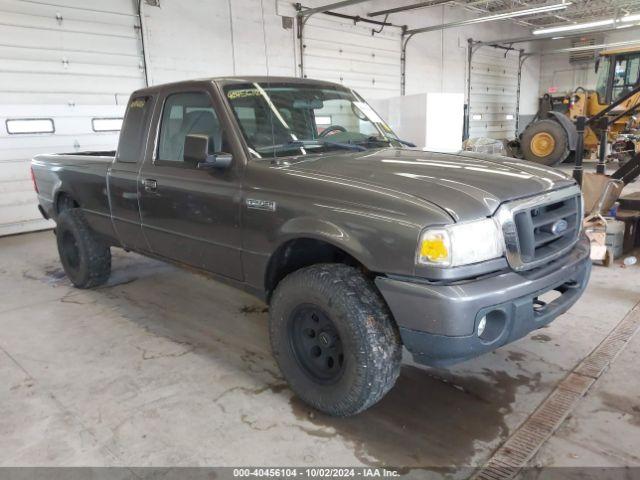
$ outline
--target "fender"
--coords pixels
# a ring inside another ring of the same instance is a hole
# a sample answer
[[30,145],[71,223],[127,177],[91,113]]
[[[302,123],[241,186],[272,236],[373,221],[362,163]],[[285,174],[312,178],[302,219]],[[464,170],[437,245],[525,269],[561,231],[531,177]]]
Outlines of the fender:
[[552,115],[555,120],[562,126],[567,134],[569,149],[571,151],[575,151],[577,140],[578,133],[574,124],[567,116],[560,112],[552,111],[548,111],[549,115]]
[[365,248],[359,240],[348,232],[343,228],[329,221],[312,217],[298,217],[290,220],[283,224],[280,230],[280,234],[278,240],[278,245],[274,252],[290,240],[305,238],[323,241],[343,250],[364,265],[370,266],[376,264],[369,249]]

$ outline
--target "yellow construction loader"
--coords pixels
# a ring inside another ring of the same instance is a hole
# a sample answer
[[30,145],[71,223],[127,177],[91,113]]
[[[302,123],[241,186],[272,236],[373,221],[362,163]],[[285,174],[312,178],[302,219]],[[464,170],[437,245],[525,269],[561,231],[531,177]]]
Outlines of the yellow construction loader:
[[[575,124],[575,119],[580,116],[591,118],[630,92],[640,84],[640,45],[627,48],[600,52],[596,63],[597,81],[595,90],[586,90],[580,87],[568,95],[560,96],[543,95],[540,100],[539,110],[534,119],[526,128],[520,137],[520,153],[527,160],[546,165],[556,165],[564,161],[575,151],[577,135]],[[626,163],[634,154],[640,139],[639,124],[634,115],[635,105],[640,111],[640,93],[636,93],[609,112],[609,119],[614,121],[608,128],[606,136],[606,159],[616,159],[622,164]],[[585,158],[599,150],[602,130],[596,124],[586,127],[584,139]]]

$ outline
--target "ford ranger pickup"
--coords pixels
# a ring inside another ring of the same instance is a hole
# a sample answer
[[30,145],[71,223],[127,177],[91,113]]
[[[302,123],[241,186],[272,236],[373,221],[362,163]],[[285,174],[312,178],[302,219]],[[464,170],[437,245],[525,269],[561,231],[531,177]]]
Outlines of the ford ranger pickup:
[[128,103],[116,151],[37,155],[31,164],[41,215],[54,220],[59,255],[68,279],[78,288],[93,288],[109,280],[113,246],[199,270],[257,295],[269,304],[269,331],[274,358],[292,390],[309,405],[335,416],[353,415],[375,404],[391,389],[399,374],[403,345],[420,364],[441,366],[472,359],[543,327],[571,307],[583,293],[590,275],[589,244],[581,230],[583,211],[581,192],[574,180],[558,170],[514,159],[463,152],[452,154],[427,152],[408,146],[354,90],[328,82],[294,78],[250,77],[206,79],[154,86],[134,92]]

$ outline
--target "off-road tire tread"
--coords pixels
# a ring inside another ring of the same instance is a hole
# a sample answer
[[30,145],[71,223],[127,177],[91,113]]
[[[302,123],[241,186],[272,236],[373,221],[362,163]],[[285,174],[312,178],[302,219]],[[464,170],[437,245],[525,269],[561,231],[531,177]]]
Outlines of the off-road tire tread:
[[72,230],[81,250],[85,250],[83,257],[86,263],[80,267],[83,270],[77,278],[72,278],[67,271],[67,275],[75,287],[83,289],[93,288],[102,285],[108,281],[111,271],[111,252],[109,246],[102,241],[95,233],[88,224],[80,208],[74,208],[62,211],[58,217],[56,232],[59,252],[62,257],[61,238],[65,229]]
[[292,389],[304,401],[319,410],[334,416],[349,416],[362,412],[376,403],[394,386],[399,374],[402,355],[402,345],[398,329],[386,304],[370,279],[357,269],[343,264],[317,264],[295,271],[280,282],[275,291],[271,302],[270,337],[275,358],[282,370],[281,362],[291,360],[286,356],[281,354],[277,340],[277,328],[286,328],[287,319],[282,317],[279,305],[292,290],[315,290],[328,299],[329,303],[338,302],[346,314],[339,319],[333,318],[333,322],[340,321],[349,322],[351,328],[356,332],[355,337],[361,348],[358,381],[352,385],[339,402],[327,403],[321,398],[311,396],[297,385],[294,379],[287,378]]

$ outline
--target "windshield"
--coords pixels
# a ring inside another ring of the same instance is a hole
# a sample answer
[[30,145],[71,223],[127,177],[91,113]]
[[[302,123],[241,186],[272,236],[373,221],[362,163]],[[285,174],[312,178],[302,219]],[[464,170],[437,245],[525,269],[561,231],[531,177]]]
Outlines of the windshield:
[[235,84],[225,87],[225,94],[238,121],[245,139],[254,157],[261,158],[280,156],[302,155],[339,150],[360,150],[401,145],[396,136],[388,126],[361,97],[351,90],[337,87],[290,83],[265,83]]

